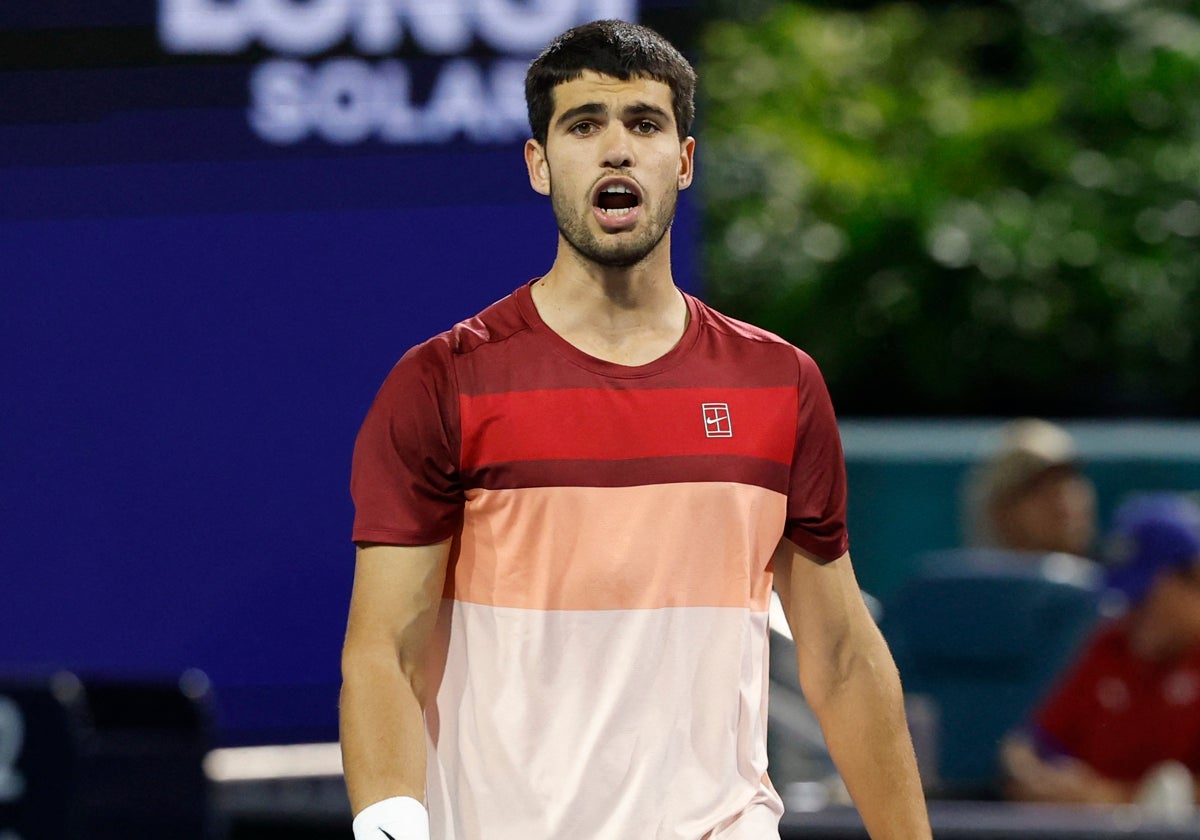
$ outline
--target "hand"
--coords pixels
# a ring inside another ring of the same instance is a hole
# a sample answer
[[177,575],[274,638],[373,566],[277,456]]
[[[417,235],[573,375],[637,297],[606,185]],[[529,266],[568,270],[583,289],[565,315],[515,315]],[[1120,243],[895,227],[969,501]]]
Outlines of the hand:
[[1027,801],[1097,804],[1124,804],[1132,801],[1133,791],[1131,786],[1103,776],[1083,762],[1068,756],[1058,757],[1048,761],[1041,758],[1025,738],[1009,737],[1002,746],[1001,754],[1002,763],[1009,776],[1008,794],[1010,798]]

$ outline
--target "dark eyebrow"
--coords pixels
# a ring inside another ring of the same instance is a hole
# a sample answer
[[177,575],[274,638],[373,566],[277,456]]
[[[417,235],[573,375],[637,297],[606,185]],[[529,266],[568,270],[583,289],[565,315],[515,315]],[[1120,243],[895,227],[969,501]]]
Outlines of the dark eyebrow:
[[623,112],[626,118],[641,116],[642,117],[651,117],[665,123],[669,123],[673,116],[663,109],[653,104],[642,102],[636,102],[625,108]]
[[[622,109],[622,114],[625,119],[636,117],[651,117],[669,124],[672,118],[671,114],[656,105],[644,102],[635,102]],[[607,116],[608,112],[607,106],[601,103],[586,103],[565,111],[555,122],[556,128],[569,123],[582,116]]]
[[588,103],[569,109],[562,114],[555,122],[556,127],[560,127],[565,124],[570,122],[581,116],[586,116],[607,115],[608,110],[605,105],[598,103]]

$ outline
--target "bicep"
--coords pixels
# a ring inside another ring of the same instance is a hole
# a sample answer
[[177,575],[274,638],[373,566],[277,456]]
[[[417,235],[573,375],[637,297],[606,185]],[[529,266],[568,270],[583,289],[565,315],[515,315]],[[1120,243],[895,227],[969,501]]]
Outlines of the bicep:
[[854,623],[864,619],[871,620],[862,598],[848,552],[831,561],[821,560],[784,538],[777,547],[774,557],[775,585],[794,635],[819,640],[833,634],[844,632]]
[[849,554],[844,554],[833,561],[822,561],[785,539],[780,542],[774,557],[775,581],[789,626],[795,639],[801,680],[812,686],[814,680],[828,679],[845,672],[849,659],[865,644],[870,644],[878,632],[860,591]]
[[357,549],[355,569],[346,636],[346,653],[387,646],[404,660],[423,651],[434,629],[443,589],[450,548],[450,539],[429,546],[362,545]]

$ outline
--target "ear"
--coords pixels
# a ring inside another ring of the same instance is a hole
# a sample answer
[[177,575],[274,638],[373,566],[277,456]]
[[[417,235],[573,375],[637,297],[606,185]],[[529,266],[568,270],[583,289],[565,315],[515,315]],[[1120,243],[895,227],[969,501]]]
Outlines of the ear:
[[533,138],[527,140],[524,149],[524,155],[531,186],[538,193],[544,195],[550,195],[550,172],[544,147]]
[[678,185],[681,190],[688,188],[693,181],[694,171],[694,154],[696,142],[694,138],[690,136],[681,141],[680,152],[680,165],[678,179]]

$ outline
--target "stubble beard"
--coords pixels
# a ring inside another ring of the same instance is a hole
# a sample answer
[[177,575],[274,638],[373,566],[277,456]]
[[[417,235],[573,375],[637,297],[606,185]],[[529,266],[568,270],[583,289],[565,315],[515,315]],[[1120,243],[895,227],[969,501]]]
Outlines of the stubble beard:
[[642,229],[618,234],[596,234],[588,227],[588,218],[572,209],[565,196],[551,191],[552,208],[559,231],[569,246],[584,259],[602,267],[615,268],[629,268],[641,262],[657,248],[672,226],[678,199],[678,189],[668,193],[660,210]]

